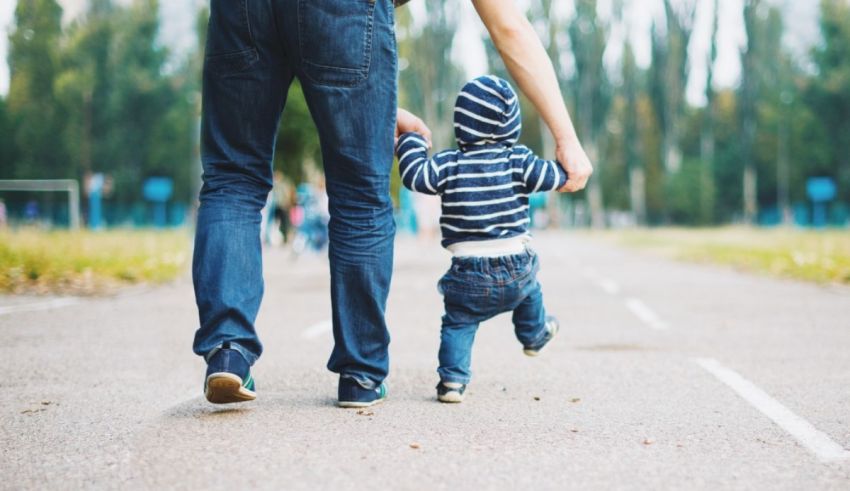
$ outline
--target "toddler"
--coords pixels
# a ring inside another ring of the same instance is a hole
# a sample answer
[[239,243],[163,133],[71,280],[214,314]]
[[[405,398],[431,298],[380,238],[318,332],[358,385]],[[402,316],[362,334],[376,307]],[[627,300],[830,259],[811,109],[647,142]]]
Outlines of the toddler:
[[442,203],[440,223],[444,246],[453,254],[451,267],[438,283],[438,289],[443,294],[445,310],[442,321],[437,390],[438,399],[443,402],[461,402],[470,379],[471,349],[479,323],[504,312],[512,311],[516,335],[526,355],[535,356],[558,332],[558,320],[545,314],[540,286],[535,276],[539,268],[537,255],[528,247],[529,197],[531,193],[557,190],[565,184],[568,176],[557,162],[538,158],[527,147],[517,144],[521,129],[521,115],[516,93],[505,80],[492,76],[483,76],[468,82],[458,95],[454,110],[454,127],[458,149],[442,151],[428,158],[425,139],[417,133],[405,133],[399,137],[396,149],[402,182],[409,190],[440,196]]

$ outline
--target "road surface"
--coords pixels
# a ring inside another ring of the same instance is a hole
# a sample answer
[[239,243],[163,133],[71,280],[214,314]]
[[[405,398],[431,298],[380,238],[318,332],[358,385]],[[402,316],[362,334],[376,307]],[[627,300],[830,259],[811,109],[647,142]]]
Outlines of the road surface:
[[197,319],[189,277],[163,287],[93,299],[0,298],[0,352],[5,376],[0,381],[0,488],[154,488],[379,489],[636,488],[686,489],[850,489],[850,294],[847,289],[753,276],[716,267],[675,262],[566,233],[541,233],[536,239],[545,304],[561,320],[562,332],[537,358],[524,357],[506,315],[481,325],[473,357],[474,378],[461,405],[441,405],[434,398],[441,301],[435,285],[449,261],[440,247],[400,236],[388,316],[393,337],[389,400],[367,411],[335,408],[336,377],[324,368],[331,346],[327,263],[321,256],[306,256],[293,262],[284,250],[266,252],[266,297],[257,323],[266,351],[254,369],[259,400],[238,406],[213,406],[202,398],[204,363],[189,351]]

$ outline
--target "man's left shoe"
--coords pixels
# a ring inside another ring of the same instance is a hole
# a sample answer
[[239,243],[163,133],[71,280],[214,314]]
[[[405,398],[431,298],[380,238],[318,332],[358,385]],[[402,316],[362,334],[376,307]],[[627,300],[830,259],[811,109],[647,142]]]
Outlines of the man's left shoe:
[[250,366],[241,353],[236,350],[230,348],[228,342],[209,359],[205,380],[204,389],[206,398],[210,403],[221,404],[250,401],[256,398],[254,381],[250,373]]
[[551,316],[546,317],[545,325],[546,333],[542,340],[533,346],[524,346],[523,349],[524,354],[531,357],[537,356],[540,350],[548,344],[555,336],[559,331],[559,324],[556,318]]
[[355,379],[348,377],[342,377],[339,379],[338,398],[338,406],[344,408],[361,408],[368,407],[381,402],[386,399],[387,393],[387,389],[386,384],[382,383],[377,387],[372,389],[364,389]]

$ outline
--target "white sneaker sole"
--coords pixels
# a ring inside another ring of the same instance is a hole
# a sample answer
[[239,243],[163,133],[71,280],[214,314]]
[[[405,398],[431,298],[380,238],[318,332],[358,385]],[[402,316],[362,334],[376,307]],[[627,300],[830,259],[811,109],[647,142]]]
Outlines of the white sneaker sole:
[[438,395],[438,401],[446,403],[461,403],[464,399],[464,395],[455,391],[451,391],[442,395]]
[[206,380],[206,387],[205,396],[208,401],[215,404],[220,404],[250,401],[256,399],[256,393],[242,386],[242,381],[237,375],[227,372],[218,372],[209,375]]
[[344,401],[338,401],[338,407],[345,408],[364,408],[373,406],[382,402],[386,399],[382,398],[374,401],[368,402]]

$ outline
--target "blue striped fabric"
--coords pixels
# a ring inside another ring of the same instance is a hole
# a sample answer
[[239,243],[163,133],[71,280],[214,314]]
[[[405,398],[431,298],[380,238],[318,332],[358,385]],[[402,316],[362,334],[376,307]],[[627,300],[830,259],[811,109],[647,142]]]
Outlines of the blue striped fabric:
[[412,191],[442,196],[442,214],[440,220],[444,247],[459,242],[508,238],[526,234],[529,221],[528,196],[532,193],[559,189],[567,181],[567,175],[557,161],[539,159],[525,146],[516,144],[521,131],[521,116],[516,94],[508,82],[493,76],[483,76],[475,79],[466,84],[459,94],[455,107],[454,128],[459,149],[442,151],[428,158],[426,141],[418,133],[405,133],[399,138],[396,150],[402,183]]

